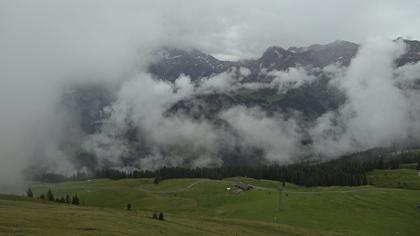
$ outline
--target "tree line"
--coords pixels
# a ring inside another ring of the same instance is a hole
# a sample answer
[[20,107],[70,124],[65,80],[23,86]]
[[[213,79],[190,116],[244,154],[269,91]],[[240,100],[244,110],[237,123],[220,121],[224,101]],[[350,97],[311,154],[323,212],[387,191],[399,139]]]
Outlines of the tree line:
[[[52,201],[52,202],[63,203],[71,204],[76,205],[80,205],[80,199],[77,194],[71,196],[68,194],[67,194],[64,196],[59,197],[55,197],[51,189],[48,189],[47,194],[43,193],[39,195],[38,199]],[[26,193],[27,197],[34,198],[33,190],[30,188],[29,187]]]
[[119,179],[124,178],[154,178],[155,184],[163,180],[177,178],[197,178],[220,179],[239,176],[243,176],[258,179],[277,180],[275,181],[289,182],[304,186],[356,186],[369,184],[366,176],[367,172],[377,169],[397,169],[403,163],[411,163],[416,162],[420,163],[420,158],[418,154],[414,155],[398,155],[391,158],[380,155],[375,155],[375,152],[361,153],[326,162],[312,163],[314,162],[299,163],[284,165],[275,165],[235,166],[225,166],[213,168],[195,168],[173,167],[164,167],[154,171],[140,171],[126,172],[113,169],[101,169],[96,172],[96,177],[101,178]]
[[[375,169],[398,169],[401,163],[417,163],[418,169],[420,169],[420,154],[416,151],[391,152],[385,149],[373,149],[365,152],[356,153],[332,160],[324,162],[308,161],[302,161],[298,163],[283,165],[274,164],[270,165],[236,166],[225,166],[210,168],[165,167],[153,171],[149,170],[145,170],[125,171],[108,168],[98,169],[89,175],[83,174],[74,175],[66,179],[66,176],[54,176],[53,180],[61,179],[72,180],[83,180],[89,178],[108,178],[112,179],[135,178],[154,178],[154,182],[158,184],[161,180],[176,178],[197,178],[220,179],[239,176],[243,176],[258,179],[266,179],[292,183],[304,186],[355,186],[368,184],[366,173]],[[49,179],[44,176],[43,179]]]

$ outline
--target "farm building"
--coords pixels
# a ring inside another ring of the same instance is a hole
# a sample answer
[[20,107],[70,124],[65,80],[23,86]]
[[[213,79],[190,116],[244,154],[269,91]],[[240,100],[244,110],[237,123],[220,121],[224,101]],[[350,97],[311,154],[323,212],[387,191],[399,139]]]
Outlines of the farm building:
[[242,182],[239,182],[235,184],[235,187],[244,191],[252,190],[253,188],[253,186]]

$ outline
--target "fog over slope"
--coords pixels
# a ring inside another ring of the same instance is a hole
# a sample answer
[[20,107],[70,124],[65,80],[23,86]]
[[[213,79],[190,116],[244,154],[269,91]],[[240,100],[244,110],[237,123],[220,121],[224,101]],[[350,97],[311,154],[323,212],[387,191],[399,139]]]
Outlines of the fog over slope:
[[[350,3],[327,1],[315,4],[311,1],[285,2],[271,1],[261,5],[251,1],[214,2],[186,1],[184,8],[170,1],[106,1],[0,1],[0,187],[8,192],[29,173],[48,171],[66,174],[102,167],[129,168],[156,168],[162,166],[211,166],[259,163],[287,163],[300,158],[333,158],[343,154],[378,147],[417,145],[420,137],[419,106],[419,47],[407,46],[412,41],[393,40],[399,36],[420,38],[417,26],[420,20],[417,1],[408,1],[402,6],[395,1],[387,1],[381,4],[365,1]],[[181,64],[179,55],[194,56],[187,66],[168,76],[159,73],[169,66],[167,58]],[[327,8],[336,10],[345,20],[324,13]],[[316,9],[303,19],[302,8]],[[335,39],[346,39],[360,44],[353,44]],[[228,58],[236,61],[226,62],[217,59]]]
[[[416,144],[418,140],[418,113],[420,107],[414,102],[419,98],[415,85],[419,77],[415,76],[409,79],[403,75],[408,68],[419,67],[420,64],[410,64],[397,68],[394,61],[402,55],[406,49],[403,41],[393,41],[381,38],[373,38],[366,41],[348,67],[333,64],[322,68],[292,68],[285,71],[274,71],[270,72],[274,77],[271,82],[242,82],[247,73],[243,74],[235,68],[227,72],[200,79],[195,83],[191,82],[190,78],[182,75],[172,83],[162,80],[155,80],[151,74],[140,74],[125,82],[117,94],[116,101],[106,108],[107,114],[100,132],[90,135],[85,147],[106,163],[113,163],[118,166],[124,165],[124,160],[134,157],[128,166],[137,166],[141,168],[154,168],[164,165],[200,166],[217,165],[231,161],[229,157],[239,155],[242,164],[248,161],[262,161],[286,163],[298,157],[312,155],[328,158],[376,147],[385,147]],[[206,104],[195,98],[213,94],[224,94],[228,96],[251,86],[255,90],[274,88],[280,95],[319,80],[324,76],[330,79],[325,89],[339,89],[347,99],[338,108],[330,110],[310,119],[297,109],[290,112],[268,111],[258,105],[238,102],[232,102],[213,110],[213,114],[208,114],[207,108],[201,106],[208,106],[220,99],[227,101],[229,97],[215,97]],[[165,112],[180,100],[192,100],[187,106],[173,109],[172,113]],[[125,134],[134,127],[137,139],[131,140]],[[311,143],[301,144],[305,139],[309,139]],[[136,147],[146,153],[138,154]],[[399,83],[404,83],[409,86],[402,88]],[[115,156],[127,158],[119,159]]]

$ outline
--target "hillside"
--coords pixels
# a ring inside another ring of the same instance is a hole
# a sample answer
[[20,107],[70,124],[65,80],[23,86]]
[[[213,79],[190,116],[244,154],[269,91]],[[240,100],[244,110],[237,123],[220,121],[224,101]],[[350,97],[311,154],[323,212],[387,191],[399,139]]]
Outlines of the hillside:
[[59,205],[40,201],[29,201],[20,197],[0,196],[0,235],[40,235],[44,236],[55,235],[236,235],[324,235],[324,233],[283,225],[242,220],[235,220],[199,217],[191,217],[168,214],[166,221],[159,221],[151,219],[151,213],[142,211],[133,211],[129,212],[121,210],[111,209],[104,209],[89,207],[79,207]]
[[370,184],[380,187],[402,188],[405,189],[420,190],[420,176],[417,175],[418,171],[414,169],[397,169],[395,170],[376,170],[369,174],[368,176]]
[[[18,201],[2,200],[0,217],[9,221],[1,220],[2,228],[10,230],[9,223],[27,232],[40,223],[38,230],[42,230],[42,226],[52,216],[56,215],[57,225],[70,220],[73,215],[79,216],[77,221],[66,226],[76,231],[84,231],[77,228],[92,227],[106,232],[109,226],[106,222],[124,223],[123,231],[130,235],[131,230],[150,230],[150,235],[159,234],[175,235],[201,233],[224,235],[283,235],[301,234],[306,235],[328,234],[347,235],[389,235],[397,232],[401,235],[414,235],[420,231],[420,215],[416,207],[420,198],[420,191],[369,186],[353,187],[322,187],[308,188],[287,184],[279,204],[279,196],[276,190],[279,183],[274,181],[258,180],[239,177],[219,181],[203,179],[182,179],[166,180],[157,185],[150,179],[132,179],[112,180],[104,179],[56,184],[33,183],[35,197],[51,188],[57,197],[66,194],[76,193],[81,197],[82,207],[74,207],[63,204],[49,204],[38,201]],[[256,186],[255,190],[238,194],[226,190],[238,181],[247,182]],[[149,218],[153,212],[164,211],[167,222],[156,222]],[[124,210],[128,202],[133,205],[132,211],[128,212]],[[37,218],[38,224],[31,220],[31,214]],[[9,214],[16,214],[15,217],[8,218]],[[116,231],[109,230],[109,235]],[[86,236],[93,232],[86,231]]]

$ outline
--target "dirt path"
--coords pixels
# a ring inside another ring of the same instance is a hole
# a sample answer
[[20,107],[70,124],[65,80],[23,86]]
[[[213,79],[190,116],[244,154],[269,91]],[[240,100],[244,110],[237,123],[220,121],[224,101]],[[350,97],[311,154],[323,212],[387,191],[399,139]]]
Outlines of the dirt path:
[[141,190],[148,193],[163,194],[169,193],[173,193],[182,192],[187,190],[200,183],[205,182],[210,180],[206,180],[202,179],[204,180],[199,180],[192,183],[184,187],[177,189],[173,190],[161,191],[155,191],[147,189],[140,187]]
[[[377,187],[377,188],[366,187],[366,188],[351,189],[345,190],[340,190],[318,191],[291,191],[287,190],[283,191],[284,193],[303,194],[318,194],[339,193],[350,193],[354,192],[375,191],[416,191],[414,190],[407,189],[385,188],[381,188]],[[194,186],[201,183],[206,182],[212,180],[202,179],[194,182],[184,187],[178,189],[163,191],[156,191],[140,187],[141,190],[148,193],[162,194],[182,192],[190,189]],[[270,188],[266,187],[258,186],[253,185],[254,189],[266,191],[277,192],[278,190],[274,188]],[[220,182],[230,183],[233,184],[237,181],[222,180],[217,180]]]
[[[365,188],[354,189],[344,190],[339,190],[319,191],[293,191],[286,190],[282,192],[286,193],[290,193],[305,194],[318,194],[337,193],[350,193],[355,192],[374,191],[417,191],[415,190],[406,189],[386,188],[378,188],[380,187],[373,188],[367,187]],[[278,191],[277,189],[258,186],[254,186],[255,189],[267,191],[271,191],[275,192]]]

